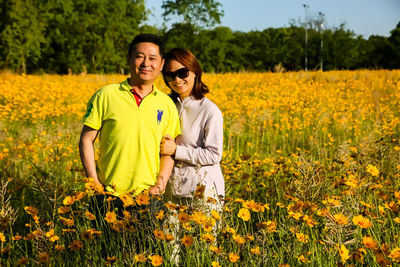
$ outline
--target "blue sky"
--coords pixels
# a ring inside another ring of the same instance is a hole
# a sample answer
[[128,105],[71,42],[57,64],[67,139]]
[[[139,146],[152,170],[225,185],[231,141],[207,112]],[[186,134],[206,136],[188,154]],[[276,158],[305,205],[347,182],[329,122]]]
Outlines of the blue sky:
[[[221,25],[229,27],[233,30],[247,32],[253,30],[262,30],[271,27],[275,28],[279,27],[288,26],[291,19],[300,20],[304,21],[305,15],[305,9],[302,4],[308,5],[308,16],[317,16],[318,12],[325,13],[325,27],[335,27],[345,22],[345,28],[352,30],[358,35],[363,35],[366,39],[371,35],[389,36],[391,30],[395,28],[400,19],[400,0],[219,0],[224,11],[224,15],[222,19]],[[145,0],[148,8],[152,11],[153,15],[149,19],[148,24],[157,26],[161,26],[163,21],[161,16],[162,12],[161,5],[163,0]]]

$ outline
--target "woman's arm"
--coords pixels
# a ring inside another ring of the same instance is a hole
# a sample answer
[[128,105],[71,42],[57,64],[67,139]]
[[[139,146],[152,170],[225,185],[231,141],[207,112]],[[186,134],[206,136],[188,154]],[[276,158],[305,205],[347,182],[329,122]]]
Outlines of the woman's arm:
[[174,155],[176,160],[184,161],[194,165],[211,165],[219,163],[221,161],[223,148],[223,120],[222,113],[216,108],[210,115],[206,123],[204,130],[204,147],[200,147],[194,148],[180,145],[176,145],[172,138],[164,137],[161,146],[161,154]]

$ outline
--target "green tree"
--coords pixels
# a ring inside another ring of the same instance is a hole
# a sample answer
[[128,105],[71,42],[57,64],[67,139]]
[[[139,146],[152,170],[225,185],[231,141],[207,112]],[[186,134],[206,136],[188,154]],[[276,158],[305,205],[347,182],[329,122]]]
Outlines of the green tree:
[[41,47],[45,40],[44,35],[45,23],[40,15],[40,5],[39,1],[29,0],[24,1],[18,0],[10,0],[1,2],[1,9],[0,44],[0,55],[2,68],[8,68],[20,72],[27,73],[27,65],[37,63],[41,56]]
[[163,16],[164,20],[168,21],[171,17],[176,16],[184,17],[182,23],[186,24],[190,24],[195,30],[197,32],[202,29],[208,28],[220,23],[220,20],[223,15],[223,10],[220,9],[221,5],[218,1],[210,0],[167,0],[162,2],[162,7],[164,11]]

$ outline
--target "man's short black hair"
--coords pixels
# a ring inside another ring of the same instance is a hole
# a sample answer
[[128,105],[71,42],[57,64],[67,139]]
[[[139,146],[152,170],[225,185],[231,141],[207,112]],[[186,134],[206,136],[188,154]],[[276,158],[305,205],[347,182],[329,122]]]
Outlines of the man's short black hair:
[[164,57],[164,45],[162,40],[158,35],[152,34],[143,33],[136,36],[132,41],[129,46],[128,55],[132,55],[135,49],[137,44],[140,43],[147,42],[152,43],[158,46],[159,47],[159,51],[162,58]]

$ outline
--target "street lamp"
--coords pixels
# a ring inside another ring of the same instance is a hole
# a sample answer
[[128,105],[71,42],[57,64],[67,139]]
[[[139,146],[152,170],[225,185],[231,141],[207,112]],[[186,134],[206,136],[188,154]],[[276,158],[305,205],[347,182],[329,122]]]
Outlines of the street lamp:
[[308,41],[307,30],[308,21],[307,14],[308,12],[307,11],[309,7],[309,5],[303,4],[303,6],[305,9],[305,71],[307,71],[307,65],[308,61],[307,56],[307,45]]
[[319,22],[320,40],[321,41],[320,48],[320,58],[321,62],[320,63],[320,68],[322,72],[323,70],[323,33],[323,23],[325,14],[324,14],[321,12],[319,12]]

